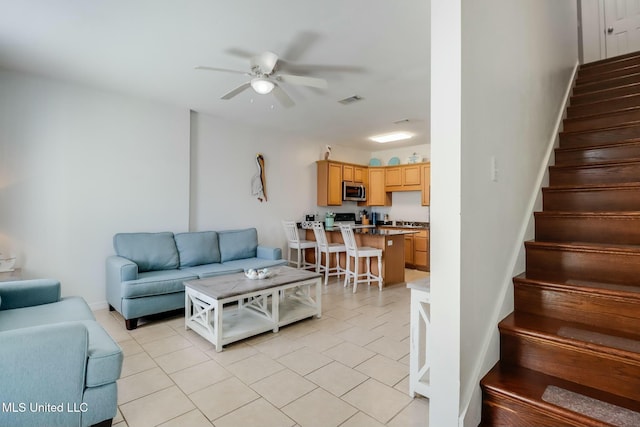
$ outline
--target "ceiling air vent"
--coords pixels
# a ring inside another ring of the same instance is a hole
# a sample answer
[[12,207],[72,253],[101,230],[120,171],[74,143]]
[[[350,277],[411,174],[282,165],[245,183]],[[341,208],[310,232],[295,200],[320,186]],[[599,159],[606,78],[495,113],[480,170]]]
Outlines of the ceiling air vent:
[[353,95],[353,96],[340,100],[338,102],[344,105],[349,105],[362,100],[364,99],[362,97],[357,95]]

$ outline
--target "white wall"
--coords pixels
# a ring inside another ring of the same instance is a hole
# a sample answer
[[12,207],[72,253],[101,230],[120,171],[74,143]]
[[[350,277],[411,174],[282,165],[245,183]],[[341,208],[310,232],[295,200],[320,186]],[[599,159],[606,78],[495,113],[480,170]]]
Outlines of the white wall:
[[[483,352],[487,337],[498,337],[495,321],[513,310],[513,298],[506,298],[504,306],[500,306],[505,290],[512,292],[511,277],[525,270],[521,238],[526,228],[525,240],[532,238],[530,200],[538,194],[538,176],[546,161],[547,148],[556,140],[555,127],[558,115],[562,114],[563,98],[578,60],[577,21],[577,2],[550,0],[488,0],[481,2],[463,0],[462,15],[462,89],[461,188],[461,348],[460,371],[462,404],[475,392],[465,425],[478,425],[480,398],[477,375],[483,375],[498,359],[498,341],[492,341],[485,359]],[[491,179],[492,158],[497,164],[497,182]],[[514,260],[514,252],[519,249],[521,255]]]
[[112,237],[115,232],[135,231],[183,230],[188,228],[189,160],[189,111],[106,92],[0,71],[0,230],[0,252],[18,256],[17,263],[28,277],[51,277],[61,280],[63,295],[81,295],[91,304],[105,304],[105,257],[113,252]]
[[[327,210],[316,205],[316,164],[324,145],[305,141],[304,137],[268,129],[253,129],[205,114],[193,112],[192,117],[192,163],[191,230],[218,230],[247,227],[257,227],[260,243],[284,248],[286,242],[281,221],[287,219],[302,221],[305,214],[313,214]],[[266,176],[267,202],[259,202],[251,193],[251,179],[257,172],[255,157],[259,151],[264,156]],[[370,153],[332,145],[332,159],[365,164]],[[333,209],[340,212],[357,211],[356,203]]]
[[461,66],[462,46],[461,41],[462,21],[461,16],[462,0],[431,0],[431,209],[430,246],[431,266],[431,332],[432,358],[430,372],[431,391],[429,417],[429,426],[456,426],[460,411],[460,397],[461,295],[461,228],[460,224],[461,194]]
[[381,160],[383,165],[387,165],[389,160],[393,157],[398,157],[403,165],[410,162],[407,159],[415,153],[419,156],[419,162],[424,161],[429,161],[431,153],[431,148],[430,144],[420,144],[414,146],[395,148],[390,148],[383,150],[376,150],[371,153],[371,158],[377,158]]

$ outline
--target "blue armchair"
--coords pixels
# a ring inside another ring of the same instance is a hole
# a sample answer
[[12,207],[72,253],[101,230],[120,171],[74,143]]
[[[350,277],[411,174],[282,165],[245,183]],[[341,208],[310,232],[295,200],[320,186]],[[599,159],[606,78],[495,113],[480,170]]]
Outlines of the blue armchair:
[[117,392],[116,381],[120,375],[123,357],[121,349],[97,322],[90,309],[83,299],[76,297],[60,298],[60,282],[48,279],[0,282],[0,426],[110,426],[117,410]]

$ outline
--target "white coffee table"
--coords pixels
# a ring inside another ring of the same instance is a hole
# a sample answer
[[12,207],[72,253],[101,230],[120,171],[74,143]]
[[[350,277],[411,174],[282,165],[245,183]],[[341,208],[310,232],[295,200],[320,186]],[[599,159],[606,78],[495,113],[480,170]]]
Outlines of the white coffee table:
[[269,269],[273,274],[271,278],[253,280],[249,279],[242,273],[231,274],[184,282],[185,288],[185,329],[191,329],[212,343],[219,353],[224,345],[271,330],[276,333],[280,327],[310,317],[321,317],[321,274],[282,266]]

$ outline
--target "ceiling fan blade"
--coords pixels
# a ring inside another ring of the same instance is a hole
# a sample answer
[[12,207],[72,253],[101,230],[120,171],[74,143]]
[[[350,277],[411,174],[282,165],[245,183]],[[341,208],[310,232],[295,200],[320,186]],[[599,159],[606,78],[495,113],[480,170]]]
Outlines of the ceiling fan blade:
[[221,97],[221,99],[227,100],[232,98],[237,95],[251,86],[251,82],[246,82]]
[[291,75],[283,74],[275,76],[284,82],[295,85],[307,86],[312,87],[324,89],[328,88],[328,84],[326,80],[318,78],[302,76]]
[[242,71],[229,69],[212,67],[206,66],[197,66],[193,68],[200,70],[217,71],[233,73],[238,74],[250,75],[249,73]]
[[252,70],[256,66],[258,66],[262,72],[267,75],[272,73],[278,60],[278,56],[274,53],[269,51],[266,51],[261,54],[252,57],[250,62]]
[[276,84],[274,88],[272,91],[273,94],[276,98],[281,104],[282,105],[287,108],[291,107],[295,104],[294,102],[284,90],[277,85]]
[[226,52],[232,55],[243,58],[248,59],[249,59],[257,54],[240,48],[231,48],[226,50]]

